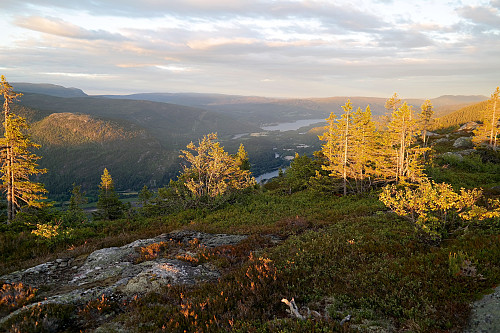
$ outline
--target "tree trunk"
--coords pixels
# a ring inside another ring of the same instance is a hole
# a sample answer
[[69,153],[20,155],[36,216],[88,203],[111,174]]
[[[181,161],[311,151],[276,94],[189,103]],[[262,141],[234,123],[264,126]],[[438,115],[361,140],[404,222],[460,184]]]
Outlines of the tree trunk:
[[344,149],[343,168],[343,187],[344,196],[347,195],[347,160],[348,144],[348,140],[349,120],[349,113],[346,118],[345,134]]
[[497,97],[496,95],[493,104],[492,121],[491,125],[490,140],[490,147],[491,145],[493,149],[496,150],[496,134],[497,134],[495,130],[497,125],[496,112],[497,101]]

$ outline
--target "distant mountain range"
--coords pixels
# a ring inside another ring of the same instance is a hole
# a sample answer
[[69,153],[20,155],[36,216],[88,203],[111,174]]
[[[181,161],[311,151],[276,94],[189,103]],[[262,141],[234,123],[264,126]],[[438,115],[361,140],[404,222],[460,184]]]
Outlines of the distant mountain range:
[[[41,166],[49,169],[49,173],[40,177],[52,194],[68,194],[72,183],[81,184],[88,192],[96,191],[103,168],[108,168],[114,178],[118,189],[140,189],[144,184],[153,187],[167,185],[170,178],[175,178],[180,168],[179,149],[183,149],[191,141],[195,141],[210,132],[217,132],[224,146],[232,150],[236,149],[240,141],[244,142],[254,169],[262,172],[277,167],[281,162],[276,159],[276,152],[293,149],[296,145],[305,143],[313,149],[318,140],[314,133],[306,137],[298,133],[263,136],[248,136],[235,142],[232,137],[241,137],[241,133],[260,133],[262,125],[289,122],[304,119],[326,119],[330,112],[339,112],[349,97],[289,99],[213,94],[183,93],[157,93],[125,95],[89,96],[79,89],[48,84],[12,83],[15,91],[24,93],[14,110],[29,119],[32,124],[32,134],[34,141],[43,145],[38,154],[44,157],[40,160]],[[454,111],[465,105],[486,100],[486,96],[442,96],[431,100],[438,110]],[[350,97],[353,106],[365,108],[369,103],[374,116],[385,114],[385,98]],[[418,109],[424,100],[408,100]]]
[[[141,93],[143,94],[119,95],[107,95],[101,97],[125,99],[143,100],[176,104],[207,109],[259,125],[269,123],[293,121],[300,119],[327,118],[330,112],[338,112],[349,98],[355,108],[359,107],[364,108],[369,104],[374,116],[379,116],[387,112],[385,108],[386,98],[366,97],[340,97],[318,98],[290,99],[268,98],[264,97],[190,93]],[[486,100],[487,96],[475,95],[468,96],[456,95],[445,95],[431,100],[436,112],[443,115],[470,104]],[[410,99],[406,102],[418,109],[424,101],[423,99]]]
[[52,96],[61,97],[84,97],[89,96],[80,89],[76,88],[67,88],[62,86],[51,84],[37,84],[31,83],[19,82],[17,83],[12,83],[14,90],[18,92],[43,94]]

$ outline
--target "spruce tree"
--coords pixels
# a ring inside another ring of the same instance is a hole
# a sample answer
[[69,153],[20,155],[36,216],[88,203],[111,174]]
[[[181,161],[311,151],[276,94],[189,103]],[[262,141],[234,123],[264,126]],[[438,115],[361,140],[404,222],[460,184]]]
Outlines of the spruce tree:
[[124,213],[124,207],[123,203],[119,199],[117,193],[115,192],[113,180],[106,167],[101,177],[101,182],[99,188],[99,198],[97,204],[97,210],[94,214],[94,219],[99,220],[113,220],[118,219],[123,217]]
[[32,153],[32,150],[41,146],[31,141],[30,137],[27,133],[28,125],[25,118],[17,116],[10,111],[10,106],[21,94],[13,92],[12,86],[8,83],[2,74],[0,85],[0,93],[4,100],[3,106],[4,118],[4,134],[0,141],[2,162],[0,168],[2,188],[7,194],[7,216],[10,223],[23,204],[36,207],[43,207],[41,200],[46,199],[45,195],[46,191],[43,184],[31,181],[29,177],[44,173],[47,169],[39,169],[37,162],[40,157]]
[[87,221],[87,216],[81,206],[82,205],[87,203],[87,198],[85,197],[85,193],[81,191],[81,186],[79,185],[73,184],[71,195],[68,208],[65,214],[65,221],[70,224],[81,223]]
[[351,164],[350,166],[355,183],[357,192],[363,192],[369,189],[374,178],[378,176],[376,168],[379,149],[378,148],[378,139],[379,137],[372,119],[371,108],[368,105],[363,111],[360,107],[353,113],[352,140],[352,151]]

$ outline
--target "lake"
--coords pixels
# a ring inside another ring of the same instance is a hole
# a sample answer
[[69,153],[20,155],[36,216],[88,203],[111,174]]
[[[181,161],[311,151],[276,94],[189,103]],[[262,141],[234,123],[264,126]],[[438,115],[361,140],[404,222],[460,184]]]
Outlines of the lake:
[[[258,183],[262,183],[267,181],[279,175],[279,169],[274,171],[273,171],[259,175],[260,176],[255,177],[256,182]],[[288,167],[283,167],[282,170],[284,173],[287,168]]]
[[281,123],[273,125],[267,126],[262,126],[261,128],[266,131],[290,131],[297,130],[302,127],[308,126],[319,123],[324,123],[326,126],[326,122],[325,119],[321,118],[322,119],[308,119],[298,120],[294,122]]

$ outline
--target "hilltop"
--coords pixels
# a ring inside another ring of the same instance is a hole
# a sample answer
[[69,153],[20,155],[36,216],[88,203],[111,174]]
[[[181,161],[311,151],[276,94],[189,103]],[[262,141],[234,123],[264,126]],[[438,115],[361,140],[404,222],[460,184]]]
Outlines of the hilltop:
[[76,88],[69,88],[58,85],[52,84],[38,84],[21,82],[11,83],[15,91],[27,93],[35,93],[67,98],[72,97],[84,97],[89,96],[80,89]]

